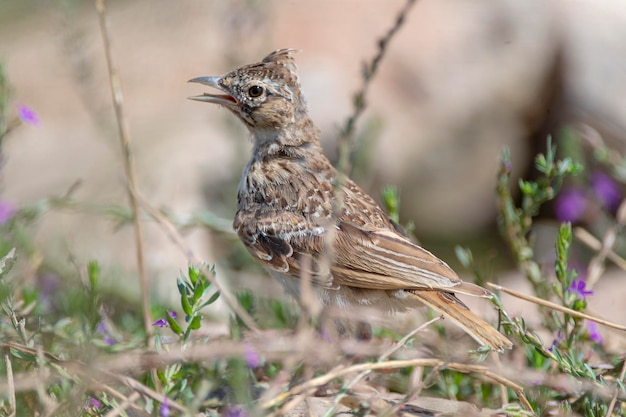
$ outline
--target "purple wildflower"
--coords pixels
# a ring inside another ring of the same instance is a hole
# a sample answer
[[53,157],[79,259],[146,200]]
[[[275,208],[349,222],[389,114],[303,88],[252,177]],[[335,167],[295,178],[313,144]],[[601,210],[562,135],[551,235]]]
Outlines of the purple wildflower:
[[61,283],[61,278],[57,274],[51,273],[44,273],[37,277],[37,285],[39,289],[39,298],[42,305],[45,310],[49,310],[52,306],[51,296],[57,292]]
[[97,408],[101,407],[101,403],[96,399],[92,397],[89,397],[85,403],[84,405],[84,409],[88,409],[92,407]]
[[253,350],[252,346],[246,343],[245,346],[244,356],[247,363],[250,368],[255,368],[259,366],[261,362],[261,358],[257,352]]
[[[168,321],[166,318],[161,318],[163,319],[159,319],[152,323],[152,326],[157,326],[163,328],[163,327],[167,327],[169,326]],[[171,311],[167,314],[173,319],[175,319],[177,317],[177,313],[175,311]]]
[[108,327],[104,320],[102,320],[97,324],[96,329],[97,332],[102,334],[104,343],[110,346],[112,346],[116,344],[116,340],[112,338]]
[[108,332],[107,329],[105,322],[101,320],[97,325],[96,327],[96,331],[100,333],[105,334]]
[[319,335],[321,339],[322,340],[327,343],[332,344],[333,342],[333,340],[330,333],[327,329],[323,328],[322,327],[320,335]]
[[564,339],[564,335],[562,331],[560,330],[558,330],[557,334],[553,341],[551,345],[548,349],[549,351],[553,351],[554,348],[558,347],[560,341]]
[[588,330],[589,338],[593,341],[600,345],[604,344],[604,339],[602,335],[598,332],[597,325],[596,323],[592,321],[588,321]]
[[570,188],[564,190],[558,197],[555,202],[555,214],[558,219],[563,222],[575,222],[581,219],[586,210],[588,202],[584,191],[576,188]]
[[152,323],[152,326],[157,326],[162,328],[168,326],[168,323],[166,319],[159,319]]
[[593,291],[589,290],[586,289],[586,282],[583,280],[573,280],[568,292],[577,294],[580,299],[584,299],[587,295],[593,295]]
[[14,204],[6,201],[0,201],[0,225],[4,224],[13,217],[17,210]]
[[622,194],[619,186],[611,177],[601,172],[597,172],[592,175],[590,182],[592,190],[602,205],[609,210],[615,210],[621,202]]
[[236,406],[228,406],[223,414],[223,417],[247,417],[248,415],[244,409],[240,407]]
[[169,417],[170,415],[170,408],[168,402],[168,398],[166,397],[165,396],[164,400],[161,405],[160,410],[160,416],[163,417]]
[[25,105],[18,105],[18,114],[20,119],[23,123],[35,126],[39,124],[39,119],[37,115],[34,110],[29,107]]

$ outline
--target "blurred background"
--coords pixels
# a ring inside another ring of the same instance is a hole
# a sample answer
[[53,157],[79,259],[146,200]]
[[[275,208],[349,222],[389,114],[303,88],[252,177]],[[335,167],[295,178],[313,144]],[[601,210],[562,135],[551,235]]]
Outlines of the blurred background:
[[[391,183],[400,189],[402,223],[414,222],[416,236],[427,247],[455,266],[454,245],[471,246],[475,257],[494,274],[515,276],[498,231],[494,190],[499,157],[504,146],[511,148],[514,176],[532,176],[534,154],[545,149],[546,136],[573,138],[573,154],[586,156],[585,140],[596,137],[622,152],[626,135],[626,11],[621,0],[591,1],[502,0],[497,2],[466,0],[418,0],[389,46],[367,97],[367,110],[358,124],[353,152],[354,180],[379,200],[381,188]],[[251,148],[245,130],[227,111],[185,99],[203,92],[203,86],[185,83],[192,77],[222,74],[241,65],[257,61],[274,49],[288,47],[303,50],[297,57],[302,87],[330,158],[336,161],[339,130],[352,111],[352,96],[362,84],[362,64],[377,52],[377,41],[391,27],[405,0],[230,1],[216,0],[117,0],[107,2],[112,50],[121,78],[141,193],[151,205],[166,210],[182,224],[207,211],[229,223],[234,214],[235,190]],[[124,173],[96,9],[93,1],[63,0],[5,0],[0,3],[0,60],[13,89],[14,115],[23,104],[35,111],[38,122],[20,128],[3,144],[2,199],[19,206],[33,204],[46,197],[66,195],[94,207],[110,208],[106,216],[84,208],[53,210],[38,218],[33,227],[36,238],[33,278],[64,263],[100,260],[111,283],[137,294],[133,230],[129,224],[120,226],[113,207],[127,205]],[[258,282],[258,271],[246,265],[246,254],[229,236],[200,227],[188,227],[184,235],[195,253],[211,264],[216,263],[219,279]],[[175,277],[186,268],[187,257],[154,222],[147,220],[145,240],[148,272],[154,283],[154,297],[175,297]],[[612,309],[624,294],[611,294],[604,308]],[[542,213],[553,234],[553,212]],[[621,184],[612,182],[617,198],[621,198]],[[545,250],[553,253],[552,234]]]

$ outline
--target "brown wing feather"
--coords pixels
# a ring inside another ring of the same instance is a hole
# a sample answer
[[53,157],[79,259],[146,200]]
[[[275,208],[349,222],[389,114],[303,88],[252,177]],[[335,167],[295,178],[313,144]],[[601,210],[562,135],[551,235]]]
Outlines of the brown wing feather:
[[478,287],[464,284],[449,266],[428,251],[414,244],[407,239],[391,231],[384,229],[368,230],[346,222],[341,222],[337,233],[335,265],[332,270],[336,283],[358,287],[390,290],[399,289],[431,289],[453,291],[467,292],[471,295],[488,296],[488,291],[477,291]]

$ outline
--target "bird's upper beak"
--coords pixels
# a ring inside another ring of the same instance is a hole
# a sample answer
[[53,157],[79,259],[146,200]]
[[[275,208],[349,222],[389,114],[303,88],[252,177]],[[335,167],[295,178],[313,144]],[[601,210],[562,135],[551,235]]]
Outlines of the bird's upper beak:
[[[204,93],[201,95],[188,97],[189,99],[199,101],[212,103],[219,104],[230,107],[237,104],[237,100],[229,94],[212,94]],[[223,88],[218,82],[221,77],[212,77],[200,77],[194,78],[188,81],[189,82],[198,83],[210,86],[226,93]]]

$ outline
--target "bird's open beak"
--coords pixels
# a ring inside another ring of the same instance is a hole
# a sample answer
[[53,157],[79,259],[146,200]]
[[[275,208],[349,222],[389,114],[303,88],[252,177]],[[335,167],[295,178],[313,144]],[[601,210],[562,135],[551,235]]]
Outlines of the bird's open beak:
[[[193,100],[212,103],[219,104],[226,106],[232,106],[237,104],[237,100],[229,94],[211,94],[205,93],[201,95],[188,97],[188,99]],[[198,83],[210,86],[219,90],[224,91],[222,86],[220,86],[218,82],[221,77],[199,77],[189,80],[188,82]]]

